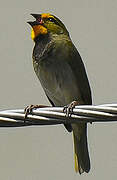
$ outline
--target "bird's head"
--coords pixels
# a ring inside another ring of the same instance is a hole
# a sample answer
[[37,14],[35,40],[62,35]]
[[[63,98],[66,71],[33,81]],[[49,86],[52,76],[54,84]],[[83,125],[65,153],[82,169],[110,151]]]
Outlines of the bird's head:
[[31,14],[35,19],[35,21],[32,21],[28,22],[31,26],[32,28],[31,37],[34,41],[38,36],[42,35],[53,34],[58,34],[56,35],[63,34],[69,35],[69,34],[66,28],[62,22],[56,17],[48,13],[46,14]]

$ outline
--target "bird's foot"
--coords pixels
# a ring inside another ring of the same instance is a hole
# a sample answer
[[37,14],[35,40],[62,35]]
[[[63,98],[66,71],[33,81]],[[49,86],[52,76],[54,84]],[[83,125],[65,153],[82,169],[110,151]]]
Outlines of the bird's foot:
[[33,109],[42,108],[47,107],[49,106],[41,105],[31,105],[27,106],[24,110],[25,115],[24,118],[25,120],[27,117],[27,115],[31,113]]
[[72,113],[73,115],[73,110],[75,107],[75,106],[79,104],[78,101],[72,101],[71,103],[66,106],[64,106],[63,111],[65,113],[67,117],[71,117]]

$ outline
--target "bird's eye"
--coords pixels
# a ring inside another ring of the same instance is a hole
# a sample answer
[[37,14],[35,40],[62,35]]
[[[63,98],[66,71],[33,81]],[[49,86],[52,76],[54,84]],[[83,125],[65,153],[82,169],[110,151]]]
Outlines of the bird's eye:
[[51,17],[49,18],[48,19],[48,20],[54,23],[55,23],[55,19]]

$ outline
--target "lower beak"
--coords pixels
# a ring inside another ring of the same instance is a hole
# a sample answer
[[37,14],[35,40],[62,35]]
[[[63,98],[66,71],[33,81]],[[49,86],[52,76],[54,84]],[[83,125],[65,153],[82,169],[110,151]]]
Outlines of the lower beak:
[[31,25],[31,27],[36,26],[34,25],[39,25],[40,23],[36,21],[28,21],[27,23]]

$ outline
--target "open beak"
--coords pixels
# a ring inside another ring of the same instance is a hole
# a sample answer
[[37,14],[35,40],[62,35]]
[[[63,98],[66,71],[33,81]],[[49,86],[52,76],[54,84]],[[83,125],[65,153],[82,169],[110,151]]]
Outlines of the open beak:
[[41,14],[30,14],[37,20],[33,21],[28,21],[27,23],[31,25],[31,27],[32,27],[36,25],[42,25],[43,23],[43,21],[41,17]]

